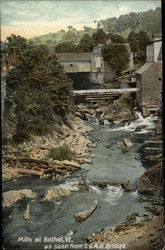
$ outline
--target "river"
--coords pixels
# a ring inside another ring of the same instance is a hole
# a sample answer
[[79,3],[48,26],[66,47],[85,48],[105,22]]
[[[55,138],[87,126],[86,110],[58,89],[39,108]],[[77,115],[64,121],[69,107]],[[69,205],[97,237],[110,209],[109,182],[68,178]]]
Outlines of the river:
[[[25,242],[23,243],[18,242],[19,237],[23,236],[32,238],[34,240],[35,237],[42,237],[42,242],[45,236],[49,237],[54,236],[58,237],[63,236],[71,236],[73,243],[84,243],[86,237],[100,230],[105,230],[110,227],[118,224],[124,222],[128,214],[135,212],[139,214],[138,218],[140,221],[147,212],[150,217],[152,215],[144,209],[144,204],[140,200],[140,196],[136,190],[130,192],[126,192],[121,188],[120,183],[123,178],[129,179],[134,188],[137,178],[143,174],[145,170],[142,164],[140,156],[139,149],[147,138],[151,138],[155,118],[152,116],[144,119],[139,112],[136,112],[137,120],[121,127],[117,126],[113,126],[110,124],[102,126],[98,124],[97,120],[90,120],[89,122],[93,127],[93,131],[88,135],[97,146],[96,148],[89,148],[90,154],[95,154],[96,158],[91,158],[92,164],[83,164],[81,169],[71,175],[64,183],[60,184],[73,190],[70,196],[47,202],[42,201],[44,194],[48,188],[55,185],[59,185],[52,178],[42,180],[36,177],[23,177],[14,182],[8,181],[3,183],[3,191],[16,190],[29,188],[38,194],[38,198],[30,203],[30,224],[25,221],[23,217],[27,205],[30,200],[23,200],[18,202],[11,208],[4,211],[4,214],[8,212],[12,212],[12,217],[4,227],[3,235],[5,243],[9,250],[16,249],[24,250],[29,249],[44,249],[44,245],[44,243]],[[81,223],[77,223],[74,217],[76,213],[92,208],[97,202],[97,209],[88,219]],[[91,191],[77,191],[73,189],[73,184],[77,183],[81,180],[83,172],[85,173],[87,182]],[[131,140],[133,146],[128,149],[123,151],[116,147],[116,142],[125,138]],[[102,180],[109,183],[106,189],[100,189],[92,184],[97,180]],[[45,248],[46,249],[53,249],[54,243],[49,245],[52,248]],[[137,132],[139,126],[144,128]]]

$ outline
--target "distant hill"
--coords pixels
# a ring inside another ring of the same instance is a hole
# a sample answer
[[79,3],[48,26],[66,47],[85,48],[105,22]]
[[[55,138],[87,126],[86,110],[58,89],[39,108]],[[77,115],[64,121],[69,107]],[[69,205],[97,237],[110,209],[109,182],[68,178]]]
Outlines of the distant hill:
[[132,12],[128,14],[124,15],[122,15],[118,18],[115,17],[102,20],[98,21],[97,26],[98,28],[102,28],[106,33],[110,33],[112,32],[117,33],[123,36],[123,37],[127,37],[130,32],[133,31],[138,32],[141,30],[147,32],[150,37],[151,37],[153,33],[161,33],[161,8],[157,8],[154,10],[148,10],[150,11],[136,13]]
[[[107,33],[116,33],[126,38],[132,30],[133,31],[138,32],[142,30],[148,33],[149,37],[151,37],[153,33],[161,33],[161,8],[157,8],[154,10],[148,10],[150,11],[136,13],[132,12],[128,14],[124,15],[122,15],[118,18],[114,17],[101,20],[97,22],[97,28],[101,28]],[[84,33],[87,33],[91,35],[96,30],[89,27],[84,27],[84,30],[79,31],[74,28],[71,25],[68,30],[68,31],[61,30],[61,31],[55,33],[51,33],[43,35],[29,39],[39,43],[46,43],[49,45],[55,45],[61,42],[68,41],[70,41],[76,44],[78,44]]]

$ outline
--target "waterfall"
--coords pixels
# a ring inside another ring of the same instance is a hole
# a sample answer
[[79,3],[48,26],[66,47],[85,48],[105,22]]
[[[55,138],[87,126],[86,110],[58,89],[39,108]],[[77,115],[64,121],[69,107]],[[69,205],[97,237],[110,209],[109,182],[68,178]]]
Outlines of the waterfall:
[[99,125],[99,119],[93,116],[89,116],[91,117],[88,117],[88,122],[92,123],[93,124]]
[[6,95],[6,80],[7,79],[3,78],[1,80],[1,121],[3,122],[4,108],[5,101]]
[[156,116],[155,117],[152,113],[150,116],[144,118],[141,113],[141,112],[136,110],[135,112],[135,116],[137,119],[129,123],[127,121],[124,126],[119,127],[115,128],[112,129],[115,130],[126,130],[138,133],[146,133],[150,130],[154,129],[155,125],[155,121],[159,118]]
[[106,118],[104,121],[104,124],[105,126],[109,126],[109,122]]

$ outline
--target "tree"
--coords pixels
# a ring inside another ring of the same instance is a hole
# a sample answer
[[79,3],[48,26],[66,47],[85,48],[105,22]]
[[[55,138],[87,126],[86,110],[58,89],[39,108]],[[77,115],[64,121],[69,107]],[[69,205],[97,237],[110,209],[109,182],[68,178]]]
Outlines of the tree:
[[84,26],[83,29],[84,29],[84,33],[89,34],[91,36],[93,34],[94,30],[93,28],[86,26]]
[[75,33],[75,31],[74,31],[70,29],[71,30],[69,30],[63,34],[63,36],[62,40],[67,41],[75,42],[77,39],[77,35]]
[[133,31],[131,31],[128,37],[128,40],[130,44],[131,50],[137,54],[137,56],[141,62],[145,62],[146,58],[146,48],[147,44],[151,41],[150,40],[146,32],[142,31],[140,31],[137,33],[136,33]]
[[140,60],[143,62],[145,62],[146,58],[146,48],[147,44],[151,41],[150,40],[146,32],[142,31],[139,31],[138,35],[137,33],[137,38],[138,42],[139,52]]
[[77,52],[79,51],[78,46],[77,46],[71,42],[69,41],[65,42],[63,42],[56,45],[55,50],[57,53],[66,53]]
[[54,126],[60,119],[60,117],[65,117],[65,114],[69,112],[71,106],[72,88],[72,84],[67,78],[62,67],[58,62],[55,53],[50,54],[48,48],[44,45],[36,45],[28,43],[26,48],[19,55],[19,64],[9,72],[7,79],[7,107],[9,108],[15,106],[15,111],[17,127],[14,137],[17,142],[27,139],[32,135],[44,135],[52,130]]
[[7,39],[8,51],[9,55],[14,53],[14,50],[17,55],[21,50],[25,49],[27,44],[27,40],[23,37],[19,36],[14,35],[16,34],[11,34],[11,36],[7,37]]
[[111,39],[112,42],[117,43],[124,43],[125,41],[125,39],[121,36],[115,33],[109,33],[107,36],[108,39]]
[[79,43],[79,50],[83,52],[91,52],[93,47],[93,41],[89,34],[84,34],[84,36],[82,38]]
[[104,29],[96,29],[98,30],[94,33],[93,33],[92,37],[94,45],[103,44],[106,42],[107,38],[107,37],[104,31],[102,30]]
[[133,31],[131,31],[128,36],[128,40],[131,48],[131,51],[137,53],[138,49],[138,47],[137,34]]
[[126,69],[129,61],[129,57],[128,52],[125,46],[124,45],[110,44],[109,45],[105,45],[103,49],[103,55],[105,62],[106,60],[116,72],[118,74],[120,74],[121,71]]

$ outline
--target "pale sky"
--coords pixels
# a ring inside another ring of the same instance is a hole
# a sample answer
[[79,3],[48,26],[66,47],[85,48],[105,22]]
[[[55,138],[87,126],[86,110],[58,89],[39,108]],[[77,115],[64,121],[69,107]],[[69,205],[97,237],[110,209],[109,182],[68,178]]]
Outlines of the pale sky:
[[138,0],[50,0],[45,1],[41,0],[1,0],[1,39],[3,40],[12,33],[23,36],[29,38],[40,35],[49,33],[53,33],[58,31],[62,29],[66,30],[67,26],[71,25],[77,29],[82,29],[84,25],[88,26],[95,27],[94,20],[98,20],[113,17],[118,17],[125,14],[132,12],[137,12],[146,11],[150,9],[154,9],[161,6],[161,0],[144,0],[146,1]]

